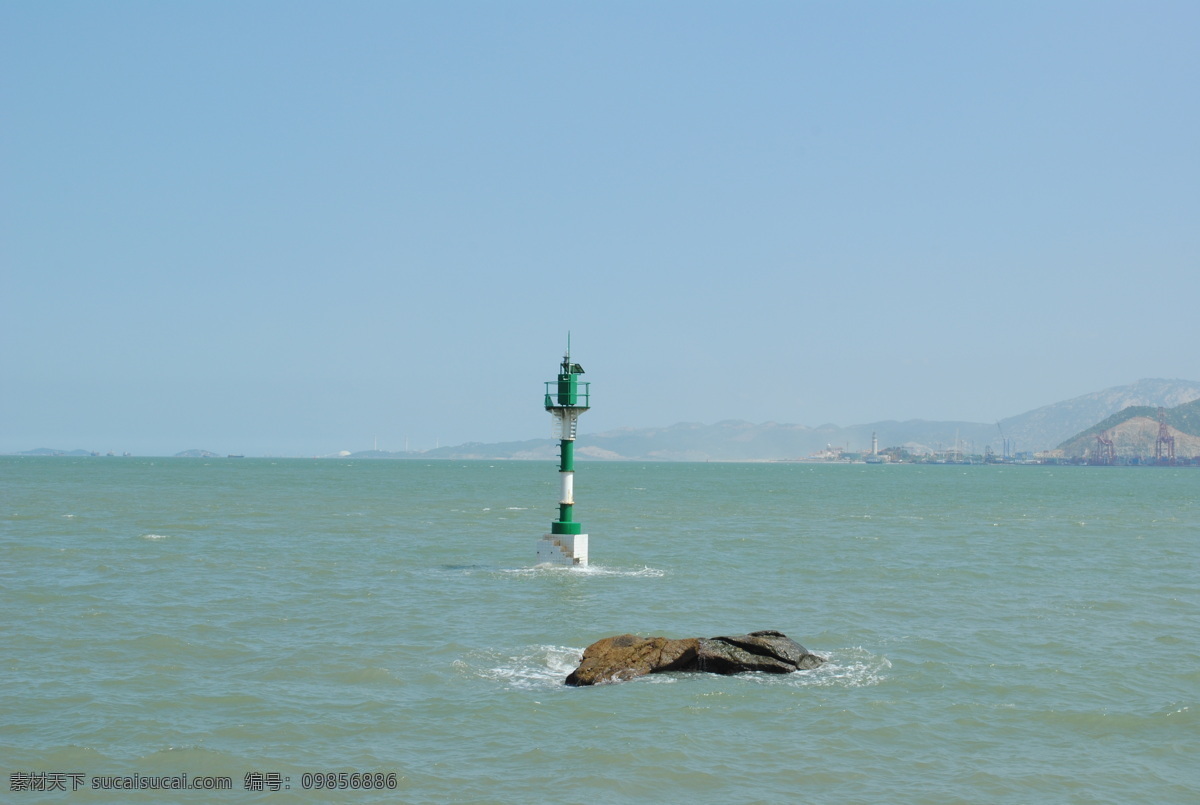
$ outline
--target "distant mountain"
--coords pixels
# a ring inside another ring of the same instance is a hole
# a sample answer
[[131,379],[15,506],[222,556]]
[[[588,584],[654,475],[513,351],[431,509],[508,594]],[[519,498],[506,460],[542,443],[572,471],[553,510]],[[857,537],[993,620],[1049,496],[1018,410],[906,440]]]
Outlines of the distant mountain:
[[951,448],[955,443],[977,445],[980,452],[995,429],[993,425],[965,422],[889,421],[846,427],[829,424],[814,427],[770,422],[759,424],[730,420],[711,425],[684,423],[656,429],[624,429],[580,437],[578,452],[590,449],[606,457],[630,457],[652,460],[702,461],[707,460],[780,460],[804,458],[823,451],[868,452],[875,433],[880,449],[908,443],[919,453]]
[[1001,420],[1004,435],[1016,441],[1016,450],[1048,451],[1052,449],[1099,422],[1131,406],[1174,408],[1200,398],[1200,383],[1183,380],[1144,379],[1132,384],[1108,389],[1039,408],[1021,415]]
[[[781,460],[806,458],[825,451],[861,453],[870,451],[874,435],[880,450],[896,446],[918,455],[957,448],[968,454],[983,454],[988,448],[1002,454],[1004,438],[1009,440],[1011,453],[1046,452],[1082,436],[1081,445],[1094,445],[1095,428],[1117,414],[1134,406],[1155,412],[1142,418],[1152,418],[1157,439],[1157,407],[1175,409],[1200,399],[1200,381],[1144,379],[1132,384],[1112,388],[1049,405],[993,423],[954,421],[883,421],[847,426],[826,424],[815,427],[773,422],[757,424],[732,419],[714,424],[682,423],[657,428],[625,428],[580,436],[575,451],[580,458],[599,460],[698,461]],[[497,443],[471,443],[419,452],[364,451],[350,455],[355,458],[496,460],[513,459],[556,460],[559,443],[547,438]],[[64,451],[41,448],[20,455],[90,455],[86,450]],[[175,454],[180,457],[219,457],[211,451],[196,449]],[[1184,438],[1197,432],[1181,419],[1181,424],[1171,423]],[[1177,455],[1185,455],[1184,440],[1177,443]]]
[[[1148,406],[1130,406],[1059,445],[1055,452],[1067,458],[1093,458],[1098,450],[1097,436],[1102,434],[1113,443],[1113,455],[1120,458],[1153,457],[1160,432],[1159,408]],[[1163,421],[1174,440],[1176,457],[1190,457],[1200,455],[1200,398],[1184,405],[1163,410]]]
[[22,452],[17,455],[30,456],[89,456],[93,453],[87,450],[79,449],[67,451],[48,448],[39,448]]
[[[1181,380],[1141,380],[1134,384],[1108,389],[1044,407],[994,423],[917,421],[884,421],[844,427],[832,424],[815,427],[770,422],[760,424],[731,420],[709,425],[698,423],[680,423],[660,428],[627,428],[579,436],[576,451],[580,458],[623,460],[697,461],[780,460],[804,458],[829,449],[851,452],[869,452],[874,434],[880,449],[899,446],[918,454],[950,449],[957,445],[963,452],[981,454],[989,447],[998,454],[1002,452],[1003,439],[1008,437],[1013,452],[1041,452],[1050,450],[1079,432],[1131,405],[1174,407],[1200,398],[1200,383]],[[494,444],[471,443],[424,452],[418,457],[457,459],[556,459],[558,442],[546,439]]]

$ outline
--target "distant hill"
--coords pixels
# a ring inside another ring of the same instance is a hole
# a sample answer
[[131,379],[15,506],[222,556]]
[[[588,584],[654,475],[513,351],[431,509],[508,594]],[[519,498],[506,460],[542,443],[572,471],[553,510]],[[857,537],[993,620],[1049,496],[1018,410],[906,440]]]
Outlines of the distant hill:
[[[1104,422],[1130,408],[1139,409],[1128,420],[1139,417],[1151,422],[1157,439],[1157,408],[1180,409],[1168,423],[1178,431],[1177,455],[1191,455],[1187,440],[1199,431],[1188,418],[1200,415],[1180,407],[1200,399],[1200,381],[1144,379],[1125,386],[1115,387],[1038,408],[994,423],[912,420],[902,422],[890,420],[846,426],[827,424],[816,426],[770,422],[757,424],[733,419],[713,424],[683,423],[651,428],[624,428],[580,436],[575,451],[582,460],[720,461],[788,460],[806,458],[827,450],[860,453],[870,451],[873,434],[881,451],[894,446],[918,455],[957,448],[968,454],[1002,453],[1004,439],[1008,439],[1011,453],[1043,453],[1081,438],[1083,447],[1095,446],[1095,429],[1125,428],[1131,445],[1144,437],[1134,435],[1135,426]],[[350,455],[355,458],[496,460],[513,459],[556,460],[559,443],[548,438],[487,444],[471,443],[419,452],[364,451]],[[90,455],[86,450],[65,451],[41,448],[20,455]],[[219,457],[210,451],[195,449],[175,454],[180,457]],[[1144,421],[1135,427],[1149,428]]]
[[1015,441],[1017,450],[1047,451],[1053,449],[1099,422],[1132,406],[1173,408],[1200,399],[1200,383],[1184,380],[1144,379],[1132,384],[1108,389],[1039,408],[999,422],[1006,436]]
[[[662,428],[624,429],[580,436],[576,443],[576,456],[593,460],[722,461],[786,460],[804,458],[829,448],[863,452],[870,450],[872,433],[878,433],[879,447],[904,444],[917,453],[951,448],[957,435],[965,450],[970,444],[982,452],[987,438],[995,432],[995,426],[964,422],[886,422],[844,428],[834,425],[825,425],[815,428],[769,422],[760,424],[731,420],[711,425],[696,423],[680,423]],[[408,454],[368,451],[352,454],[356,458],[403,458],[557,460],[559,443],[551,438],[489,444],[471,443]]]
[[93,453],[87,450],[79,449],[67,451],[48,448],[39,448],[22,452],[17,455],[30,456],[89,456]]
[[[1146,406],[1130,406],[1087,429],[1059,445],[1055,452],[1069,458],[1091,458],[1097,449],[1097,436],[1103,433],[1113,442],[1114,455],[1121,458],[1150,457],[1154,455],[1160,429],[1158,407]],[[1200,455],[1200,398],[1186,404],[1163,410],[1163,420],[1175,441],[1175,453],[1177,457],[1190,457]]]
[[[957,443],[964,452],[982,454],[989,446],[1000,455],[1004,438],[1008,438],[1014,452],[1045,452],[1131,405],[1174,407],[1200,398],[1200,383],[1181,380],[1141,380],[1136,383],[1104,390],[1047,406],[994,423],[912,420],[903,422],[885,421],[848,426],[827,424],[816,427],[771,422],[758,424],[734,420],[714,424],[682,423],[656,428],[627,428],[579,436],[576,455],[590,459],[688,461],[782,460],[804,458],[830,447],[853,452],[869,451],[874,433],[880,449],[899,446],[918,454],[950,449]],[[557,442],[547,439],[495,444],[474,443],[428,451],[420,457],[460,459],[554,459],[557,455]]]
[[585,436],[579,440],[580,449],[593,448],[610,457],[634,457],[652,460],[779,460],[804,458],[826,450],[853,452],[869,452],[875,433],[880,448],[909,444],[922,453],[951,448],[955,443],[976,445],[980,453],[995,431],[994,426],[967,422],[889,421],[846,427],[828,424],[815,427],[770,422],[760,424],[731,420],[712,425],[682,423],[664,428],[644,429],[624,429]]

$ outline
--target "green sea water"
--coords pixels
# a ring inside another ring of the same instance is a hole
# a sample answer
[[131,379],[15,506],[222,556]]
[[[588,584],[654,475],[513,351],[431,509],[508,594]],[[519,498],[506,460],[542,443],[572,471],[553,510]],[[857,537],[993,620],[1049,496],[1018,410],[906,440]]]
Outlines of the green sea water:
[[[1193,803],[1200,800],[1200,475],[1195,469],[767,464],[579,463],[575,514],[590,535],[590,569],[534,569],[535,544],[557,514],[558,476],[553,463],[312,460],[3,457],[0,468],[0,802],[468,802]],[[622,632],[680,637],[741,633],[776,628],[830,660],[822,668],[786,676],[665,675],[581,690],[562,686],[586,644]],[[230,791],[97,790],[94,777],[229,777]],[[366,774],[392,789],[322,789],[327,773]],[[42,774],[65,775],[65,791],[29,791]]]

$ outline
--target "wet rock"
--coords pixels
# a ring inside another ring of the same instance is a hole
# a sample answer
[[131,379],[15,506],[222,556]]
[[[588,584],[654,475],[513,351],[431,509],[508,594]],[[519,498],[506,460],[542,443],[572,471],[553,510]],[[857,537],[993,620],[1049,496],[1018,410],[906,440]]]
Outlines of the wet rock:
[[819,667],[825,660],[778,631],[764,630],[743,635],[706,638],[669,639],[664,637],[645,638],[627,634],[602,639],[586,648],[579,665],[566,679],[566,685],[581,686],[628,680],[650,673],[695,671],[722,674],[749,672],[786,673]]
[[580,664],[566,679],[566,685],[581,686],[627,680],[650,673],[678,670],[689,670],[696,665],[699,640],[695,638],[674,640],[661,637],[640,638],[630,633],[599,640],[585,649]]

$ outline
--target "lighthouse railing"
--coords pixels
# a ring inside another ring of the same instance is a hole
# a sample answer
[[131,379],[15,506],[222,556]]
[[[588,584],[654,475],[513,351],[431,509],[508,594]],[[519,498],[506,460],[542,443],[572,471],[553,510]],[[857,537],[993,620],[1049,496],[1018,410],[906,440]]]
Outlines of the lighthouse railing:
[[590,382],[576,382],[572,401],[567,404],[560,403],[560,381],[545,381],[545,408],[576,408],[585,409],[590,407]]

